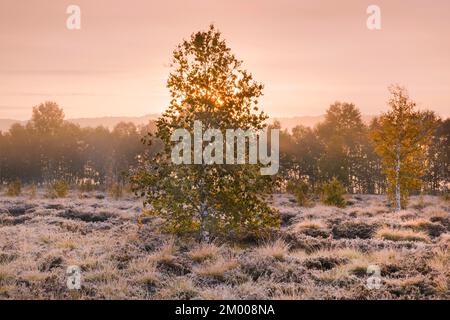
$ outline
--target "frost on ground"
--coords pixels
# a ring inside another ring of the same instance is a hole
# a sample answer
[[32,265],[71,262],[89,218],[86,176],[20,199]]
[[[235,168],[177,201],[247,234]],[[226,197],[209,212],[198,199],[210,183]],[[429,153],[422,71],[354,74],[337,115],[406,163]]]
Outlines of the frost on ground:
[[[117,201],[99,193],[81,199],[75,196],[64,199],[44,199],[41,195],[37,199],[0,197],[0,299],[261,299],[449,299],[450,272],[449,268],[450,220],[450,204],[436,197],[413,198],[407,210],[394,213],[387,205],[386,198],[379,196],[354,196],[349,198],[350,205],[345,209],[317,205],[310,208],[299,208],[289,195],[274,195],[273,205],[281,211],[282,228],[274,233],[271,240],[228,243],[199,244],[192,240],[174,239],[160,232],[161,221],[158,217],[146,218],[140,228],[137,222],[142,206],[140,200],[130,197]],[[80,266],[82,275],[80,290],[69,290],[66,285],[66,268],[71,265]],[[371,264],[379,267],[381,280],[380,288],[369,289],[367,282],[370,276],[366,271]]]

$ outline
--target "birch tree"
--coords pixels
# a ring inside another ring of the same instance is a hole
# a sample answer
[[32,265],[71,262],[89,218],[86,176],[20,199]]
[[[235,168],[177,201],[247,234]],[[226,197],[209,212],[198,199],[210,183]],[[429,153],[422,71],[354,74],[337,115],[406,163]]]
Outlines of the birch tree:
[[[259,165],[241,164],[175,164],[171,162],[170,155],[175,143],[170,139],[175,129],[184,129],[193,134],[195,121],[201,121],[204,130],[216,128],[223,131],[227,129],[258,130],[263,129],[267,116],[258,109],[258,99],[262,94],[263,85],[253,80],[252,75],[242,68],[242,62],[234,56],[219,32],[213,25],[208,30],[195,33],[176,47],[173,53],[172,71],[169,76],[167,84],[172,98],[169,106],[157,122],[156,138],[162,141],[165,146],[164,150],[154,158],[142,160],[140,167],[131,179],[136,189],[145,199],[145,204],[149,209],[146,213],[159,215],[164,218],[166,231],[177,233],[193,233],[198,235],[201,240],[206,241],[219,235],[237,236],[249,233],[259,234],[269,227],[278,225],[279,221],[276,213],[265,201],[271,193],[273,184],[270,176],[260,176]],[[193,147],[190,153],[195,160],[195,151]]]
[[371,138],[375,145],[375,150],[382,159],[383,168],[387,181],[387,189],[390,200],[398,211],[406,207],[408,197],[411,191],[418,190],[422,183],[421,179],[424,173],[426,166],[426,149],[429,144],[431,139],[435,115],[430,111],[421,111],[415,110],[416,104],[410,98],[406,89],[397,85],[393,85],[389,89],[391,95],[388,103],[390,110],[382,115],[374,121]]

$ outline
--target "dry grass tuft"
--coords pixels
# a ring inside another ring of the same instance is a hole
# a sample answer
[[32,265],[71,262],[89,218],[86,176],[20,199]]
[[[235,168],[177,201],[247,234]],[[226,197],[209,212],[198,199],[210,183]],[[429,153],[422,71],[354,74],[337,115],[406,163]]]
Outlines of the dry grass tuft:
[[448,297],[449,293],[449,287],[450,279],[444,275],[440,274],[434,281],[434,287],[437,293],[445,296],[447,295]]
[[100,296],[105,299],[120,300],[125,300],[130,293],[130,287],[125,279],[118,279],[113,282],[103,282],[99,283],[96,287]]
[[289,253],[289,256],[300,260],[303,260],[309,257],[309,254],[304,250],[296,250]]
[[185,300],[194,298],[198,294],[198,290],[195,286],[190,278],[178,277],[166,284],[166,286],[159,291],[157,297],[161,299],[176,299]]
[[423,218],[419,218],[417,219],[411,220],[403,224],[403,226],[411,228],[415,230],[422,230],[428,226],[431,222],[428,220]]
[[145,257],[143,258],[137,259],[130,262],[129,266],[127,271],[133,275],[134,281],[140,284],[148,285],[155,284],[159,281],[160,275],[157,269],[156,263],[149,257]]
[[217,261],[198,266],[194,268],[194,272],[199,275],[202,276],[223,280],[226,272],[238,267],[239,265],[238,261],[234,259],[226,259],[221,257]]
[[14,279],[14,274],[12,268],[7,266],[1,266],[0,264],[0,283],[13,279]]
[[268,243],[256,249],[256,252],[261,255],[266,257],[270,257],[274,258],[278,260],[283,260],[288,253],[289,251],[289,245],[287,244],[282,240],[279,239],[274,242],[270,243]]
[[430,239],[429,239],[428,235],[422,232],[418,232],[409,230],[403,230],[388,228],[383,228],[379,230],[378,229],[377,234],[376,234],[378,238],[386,240],[397,241],[402,241],[425,242],[429,242]]
[[333,283],[337,281],[341,280],[349,276],[349,272],[348,268],[344,267],[337,267],[330,270],[323,271],[318,274],[318,279],[326,283]]
[[191,250],[188,255],[193,261],[198,262],[202,262],[206,260],[215,258],[219,252],[219,247],[213,244],[203,244],[198,247]]
[[429,259],[428,265],[430,268],[438,272],[443,274],[447,272],[449,272],[450,263],[450,254],[448,250],[442,248],[438,248],[433,251],[433,256],[430,261]]
[[151,256],[152,260],[156,262],[167,264],[172,264],[176,258],[174,255],[175,251],[176,251],[175,242],[174,238],[172,238],[166,242],[160,249]]
[[66,239],[59,241],[56,245],[57,248],[64,249],[73,250],[77,247],[77,243],[74,240],[70,239]]
[[396,265],[401,263],[404,258],[404,255],[399,253],[398,251],[391,249],[383,249],[385,250],[376,251],[371,253],[370,256],[373,262],[377,264],[384,265]]
[[424,281],[424,277],[420,275],[416,275],[418,276],[412,276],[404,278],[385,279],[386,284],[389,285],[396,287],[400,287],[407,288],[409,287],[421,285]]
[[219,286],[211,288],[207,288],[207,289],[200,292],[200,295],[201,299],[210,300],[231,300],[236,299],[236,298],[233,292],[232,288],[228,287],[229,286],[221,285],[223,286]]
[[83,280],[87,282],[92,282],[97,283],[101,282],[106,283],[114,281],[117,281],[119,278],[119,271],[113,264],[109,262],[106,262],[101,265],[100,269],[99,269],[85,273],[83,273]]
[[304,220],[294,225],[294,231],[297,232],[304,231],[302,230],[308,229],[312,229],[316,230],[326,228],[326,225],[320,220]]

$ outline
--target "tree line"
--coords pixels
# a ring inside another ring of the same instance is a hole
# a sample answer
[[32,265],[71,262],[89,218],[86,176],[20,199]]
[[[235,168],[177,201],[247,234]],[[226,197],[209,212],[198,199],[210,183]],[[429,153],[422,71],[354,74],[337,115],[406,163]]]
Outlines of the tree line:
[[[111,130],[101,126],[94,128],[88,127],[84,128],[64,120],[64,112],[55,102],[46,102],[33,108],[32,118],[26,125],[13,124],[8,132],[0,132],[0,183],[6,183],[17,179],[25,183],[41,184],[61,179],[71,184],[81,183],[87,179],[99,185],[123,181],[130,169],[138,164],[139,157],[148,152],[153,153],[161,149],[161,144],[156,143],[149,149],[141,140],[150,133],[155,132],[156,124],[151,121],[145,126],[137,126],[132,123],[121,122]],[[300,125],[293,128],[291,132],[281,127],[278,121],[269,127],[280,129],[280,178],[286,181],[298,180],[305,182],[312,193],[316,192],[322,184],[335,178],[342,183],[348,193],[382,194],[387,192],[388,187],[382,158],[376,151],[376,146],[370,135],[379,127],[380,117],[376,117],[368,124],[363,122],[359,109],[353,103],[337,102],[328,107],[324,121],[312,128]],[[432,129],[429,142],[424,150],[419,149],[413,161],[424,165],[425,170],[416,173],[423,183],[415,190],[433,194],[445,192],[450,182],[450,118],[444,120],[432,113],[427,113],[428,121]]]
[[[388,140],[397,138],[397,133],[402,134],[400,119],[396,119],[398,127],[387,128],[387,124],[385,115],[373,118],[370,123],[364,123],[359,110],[354,104],[337,102],[329,107],[323,122],[312,128],[298,125],[289,132],[283,129],[280,134],[280,174],[287,180],[298,180],[304,182],[314,192],[318,190],[322,184],[335,178],[343,185],[348,193],[381,194],[388,193],[389,185],[388,179],[392,179],[392,174],[386,171],[389,166],[386,159],[390,157],[391,145]],[[428,131],[423,133],[428,141],[407,141],[407,137],[398,137],[405,144],[402,150],[405,154],[403,158],[405,176],[410,175],[423,183],[413,183],[405,181],[405,190],[435,194],[447,192],[450,181],[450,119],[442,119],[431,111],[423,111],[416,114],[417,121],[405,129],[414,137],[419,137],[419,130]],[[392,87],[391,94],[407,95],[407,91],[399,87]],[[412,118],[414,114],[399,115]],[[281,128],[279,123],[274,123],[273,127]],[[386,124],[383,128],[383,120]]]
[[6,183],[18,180],[26,184],[44,184],[62,180],[70,184],[76,184],[89,183],[95,185],[102,185],[121,182],[125,178],[124,174],[128,171],[130,167],[136,164],[138,155],[148,152],[148,148],[141,143],[141,136],[153,131],[155,126],[152,122],[145,126],[137,126],[132,123],[119,123],[111,130],[101,126],[94,128],[89,127],[85,128],[64,120],[63,110],[54,102],[45,102],[33,108],[32,118],[24,125],[16,123],[6,132],[0,132],[0,183]]

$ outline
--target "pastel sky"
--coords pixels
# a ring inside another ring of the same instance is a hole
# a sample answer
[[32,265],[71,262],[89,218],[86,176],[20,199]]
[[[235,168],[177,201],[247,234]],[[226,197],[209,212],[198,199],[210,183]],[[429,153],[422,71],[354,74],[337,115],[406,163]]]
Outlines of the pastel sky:
[[[222,32],[232,50],[257,80],[265,84],[262,106],[272,116],[316,115],[323,114],[329,105],[336,100],[354,102],[364,114],[377,114],[385,110],[388,97],[387,86],[393,82],[406,86],[421,108],[433,109],[443,116],[450,116],[450,1],[446,0],[310,0],[168,0],[162,1],[138,0],[0,0],[0,118],[28,119],[31,114],[31,107],[47,100],[54,100],[64,108],[67,117],[136,116],[164,111],[170,97],[164,83],[170,70],[168,66],[172,51],[179,42],[195,31],[207,28],[213,22]],[[382,17],[382,30],[372,32],[366,28],[367,8],[370,4],[380,5]],[[66,9],[71,3],[81,7],[81,30],[70,31],[66,27]]]

